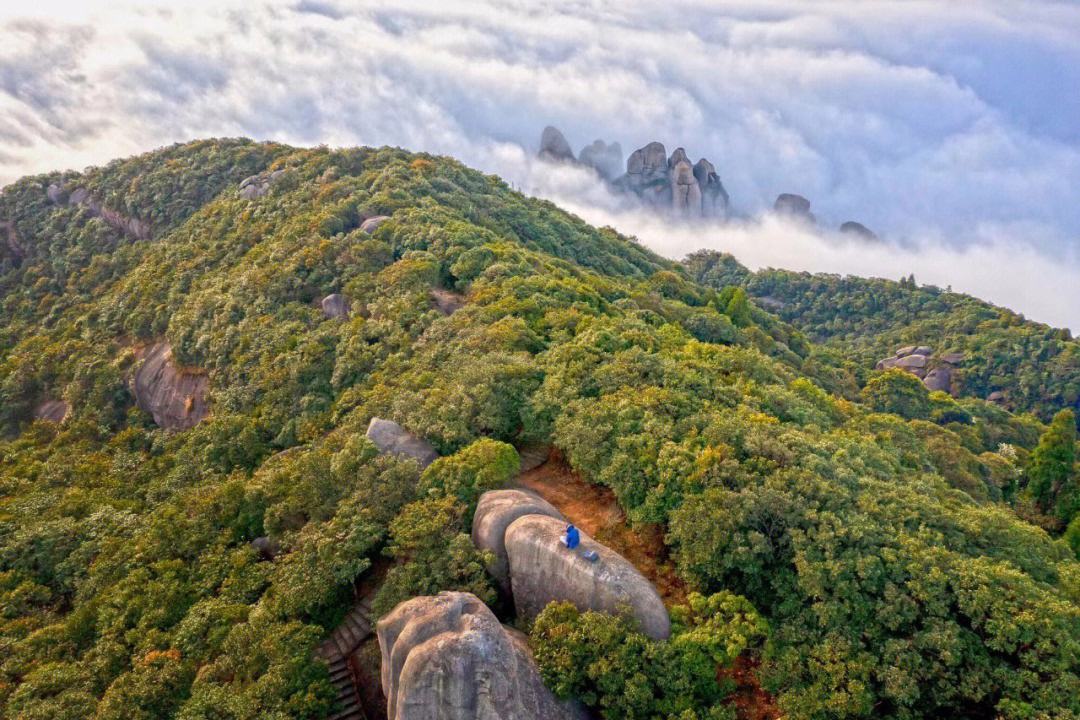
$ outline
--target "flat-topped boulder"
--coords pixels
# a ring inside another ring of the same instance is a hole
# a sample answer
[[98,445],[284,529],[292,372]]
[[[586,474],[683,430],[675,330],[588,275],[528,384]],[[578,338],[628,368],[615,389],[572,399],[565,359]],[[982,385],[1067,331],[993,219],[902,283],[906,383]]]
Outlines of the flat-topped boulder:
[[866,241],[875,241],[879,239],[876,234],[860,222],[854,221],[846,221],[840,225],[839,229],[840,233],[849,236]]
[[585,720],[586,714],[576,703],[558,700],[544,685],[527,644],[521,635],[502,626],[491,611],[474,594],[458,592],[445,592],[435,596],[417,597],[402,603],[379,621],[376,629],[381,655],[381,682],[387,704],[387,719],[392,720]]
[[430,443],[410,432],[394,421],[373,417],[370,422],[366,432],[366,437],[378,448],[380,452],[415,459],[420,465],[424,469],[439,457],[438,453]]
[[472,539],[477,548],[491,552],[494,558],[488,569],[505,593],[511,591],[509,563],[505,542],[506,529],[517,519],[529,515],[540,515],[558,519],[564,526],[566,521],[563,515],[552,505],[532,491],[521,489],[506,489],[485,492],[480,497],[472,524]]
[[[662,600],[653,585],[625,558],[581,532],[581,544],[574,550],[567,549],[560,540],[566,526],[565,521],[545,515],[530,514],[513,521],[506,530],[504,540],[508,559],[514,604],[519,616],[529,619],[535,618],[551,601],[569,601],[583,611],[591,610],[615,614],[627,610],[636,618],[645,634],[656,639],[666,639],[670,634],[670,619]],[[599,557],[591,562],[582,555],[590,550]]]
[[137,358],[141,361],[132,377],[132,391],[140,408],[151,414],[156,424],[164,429],[183,430],[195,426],[209,414],[207,398],[209,382],[206,373],[195,369],[178,367],[173,360],[171,346],[166,342],[160,342],[137,351]]

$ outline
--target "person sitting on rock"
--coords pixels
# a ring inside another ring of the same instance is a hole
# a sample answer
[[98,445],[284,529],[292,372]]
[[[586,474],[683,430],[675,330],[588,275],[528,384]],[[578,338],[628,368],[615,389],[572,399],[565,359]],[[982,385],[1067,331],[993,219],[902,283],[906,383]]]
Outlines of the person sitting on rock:
[[565,546],[569,549],[575,549],[580,543],[580,535],[578,529],[573,524],[569,524],[566,529],[564,534],[560,539]]

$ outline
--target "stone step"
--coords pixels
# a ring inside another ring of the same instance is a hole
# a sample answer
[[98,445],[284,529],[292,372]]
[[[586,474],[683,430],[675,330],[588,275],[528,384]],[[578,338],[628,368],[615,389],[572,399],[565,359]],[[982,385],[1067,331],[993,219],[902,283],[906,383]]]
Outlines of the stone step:
[[329,720],[366,720],[366,717],[359,705],[354,705],[330,716]]

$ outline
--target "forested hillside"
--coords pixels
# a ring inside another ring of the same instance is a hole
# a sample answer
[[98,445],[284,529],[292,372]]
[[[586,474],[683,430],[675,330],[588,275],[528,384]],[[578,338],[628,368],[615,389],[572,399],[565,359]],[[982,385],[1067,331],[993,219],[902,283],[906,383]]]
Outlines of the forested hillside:
[[[336,711],[327,665],[312,654],[353,603],[355,586],[378,577],[377,612],[413,596],[454,588],[471,591],[511,621],[467,533],[480,491],[505,484],[518,467],[516,446],[551,442],[582,479],[611,489],[630,521],[665,538],[661,558],[696,595],[671,611],[676,626],[671,641],[645,640],[631,622],[551,606],[532,630],[533,649],[550,685],[609,718],[723,718],[735,714],[716,675],[742,653],[788,718],[1080,718],[1080,532],[1058,536],[1078,507],[1075,422],[1063,415],[1050,426],[982,401],[930,392],[905,372],[871,373],[861,361],[914,336],[919,318],[999,329],[1000,343],[1036,336],[1034,327],[927,290],[910,292],[946,300],[900,325],[867,319],[853,364],[805,339],[833,341],[843,323],[810,318],[832,281],[687,269],[451,160],[392,149],[304,149],[219,139],[176,146],[86,172],[24,178],[0,194],[0,221],[8,232],[0,264],[0,715],[13,718],[323,719]],[[162,428],[134,391],[133,378],[167,342],[171,372],[206,390],[207,417],[180,403],[192,427]],[[378,452],[364,431],[373,416],[392,419],[432,443],[444,458],[429,466]],[[1061,333],[1038,341],[1057,350],[1006,372],[995,366],[999,345],[961,345],[959,330],[934,343],[982,354],[993,372],[1066,373],[1077,356]],[[778,319],[751,302],[742,286],[787,302]],[[1043,410],[1075,391],[1047,380]],[[332,313],[319,303],[335,293],[343,299]]]
[[765,299],[766,307],[815,341],[839,352],[849,369],[864,381],[879,359],[890,356],[898,346],[927,345],[940,353],[963,353],[962,380],[963,395],[985,398],[998,391],[1004,404],[1012,410],[1033,412],[1046,421],[1061,408],[1080,407],[1080,345],[1066,329],[1058,329],[1025,319],[1022,315],[963,294],[919,284],[911,277],[898,281],[768,269],[752,274],[732,257],[704,251],[687,259],[687,268],[695,279],[716,288],[735,283],[746,288],[753,297]]

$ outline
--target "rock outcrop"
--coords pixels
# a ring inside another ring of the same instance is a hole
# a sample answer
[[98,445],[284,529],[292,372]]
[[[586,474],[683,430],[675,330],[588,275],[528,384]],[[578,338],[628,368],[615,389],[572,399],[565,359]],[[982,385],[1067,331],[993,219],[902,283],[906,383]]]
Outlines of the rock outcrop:
[[552,126],[546,126],[542,132],[539,153],[539,157],[544,160],[560,162],[574,162],[575,160],[572,149],[562,132]]
[[209,412],[207,401],[208,377],[204,372],[177,367],[173,361],[171,347],[167,342],[160,342],[139,351],[137,355],[140,362],[132,378],[132,391],[140,408],[151,414],[156,424],[162,428],[180,430],[189,429],[205,418]]
[[863,224],[855,221],[846,221],[840,225],[839,229],[840,233],[849,236],[866,241],[875,241],[879,239],[877,235]]
[[563,515],[552,505],[532,491],[520,489],[507,489],[486,492],[481,496],[475,512],[472,527],[472,539],[477,548],[491,552],[494,558],[488,569],[505,593],[511,592],[511,582],[509,564],[505,542],[506,529],[516,520],[527,515],[540,515],[558,519],[564,526],[566,521]]
[[[645,634],[656,639],[666,639],[670,634],[670,619],[662,600],[653,586],[627,559],[581,532],[581,546],[575,551],[568,550],[559,540],[565,528],[565,521],[545,515],[529,514],[514,520],[508,527],[504,536],[514,602],[519,617],[532,619],[552,601],[570,601],[580,609],[616,613],[626,609],[636,618]],[[592,562],[581,555],[586,551],[593,551],[600,557]]]
[[350,305],[347,299],[342,295],[338,293],[334,293],[325,297],[321,302],[321,307],[324,314],[328,319],[342,319],[348,317],[350,310]]
[[777,198],[774,204],[774,212],[779,215],[787,218],[810,224],[816,223],[816,219],[810,209],[811,205],[810,201],[804,197],[800,195],[788,193],[782,193]]
[[99,218],[113,229],[135,240],[149,240],[153,238],[150,225],[144,221],[123,214],[106,207],[95,198],[91,194],[86,188],[76,188],[70,191],[60,185],[52,184],[46,190],[46,195],[50,202],[57,205],[82,206],[92,215]]
[[614,142],[609,145],[602,140],[597,139],[590,145],[585,146],[579,153],[578,159],[581,164],[591,167],[606,181],[614,181],[623,171],[623,154],[621,146],[618,142]]
[[66,401],[53,399],[49,399],[41,402],[34,408],[33,415],[34,419],[39,420],[44,420],[56,423],[62,423],[69,416],[71,409],[70,405]]
[[906,346],[898,349],[893,356],[879,360],[875,366],[877,370],[896,368],[909,372],[922,380],[925,386],[931,391],[941,391],[956,395],[955,378],[956,370],[965,358],[965,354],[956,352],[944,354],[935,358],[931,346]]
[[382,215],[378,215],[366,219],[360,224],[360,231],[370,234],[374,233],[383,223],[390,219],[390,216]]
[[6,254],[10,255],[14,265],[19,265],[26,256],[26,250],[21,241],[13,221],[0,221],[0,233],[3,237],[5,242]]
[[366,432],[366,437],[374,443],[381,453],[385,453],[415,459],[424,469],[440,456],[432,445],[425,440],[411,433],[395,422],[376,417],[372,417]]
[[721,182],[714,165],[703,158],[692,164],[684,148],[678,148],[668,157],[664,144],[654,141],[633,151],[626,160],[625,172],[622,171],[622,147],[616,142],[609,144],[599,139],[584,147],[576,160],[563,133],[549,125],[543,132],[538,157],[543,160],[573,163],[592,168],[612,191],[634,196],[643,204],[662,212],[688,218],[712,217],[727,218],[729,197]]
[[387,704],[388,720],[586,720],[585,712],[575,704],[557,700],[544,685],[523,636],[502,626],[488,608],[475,595],[459,592],[445,592],[433,597],[419,597],[403,602],[378,622],[376,630],[382,657],[381,682]]
[[240,195],[247,199],[255,199],[261,197],[267,193],[275,181],[277,181],[286,171],[282,169],[250,176],[241,181],[239,188]]

